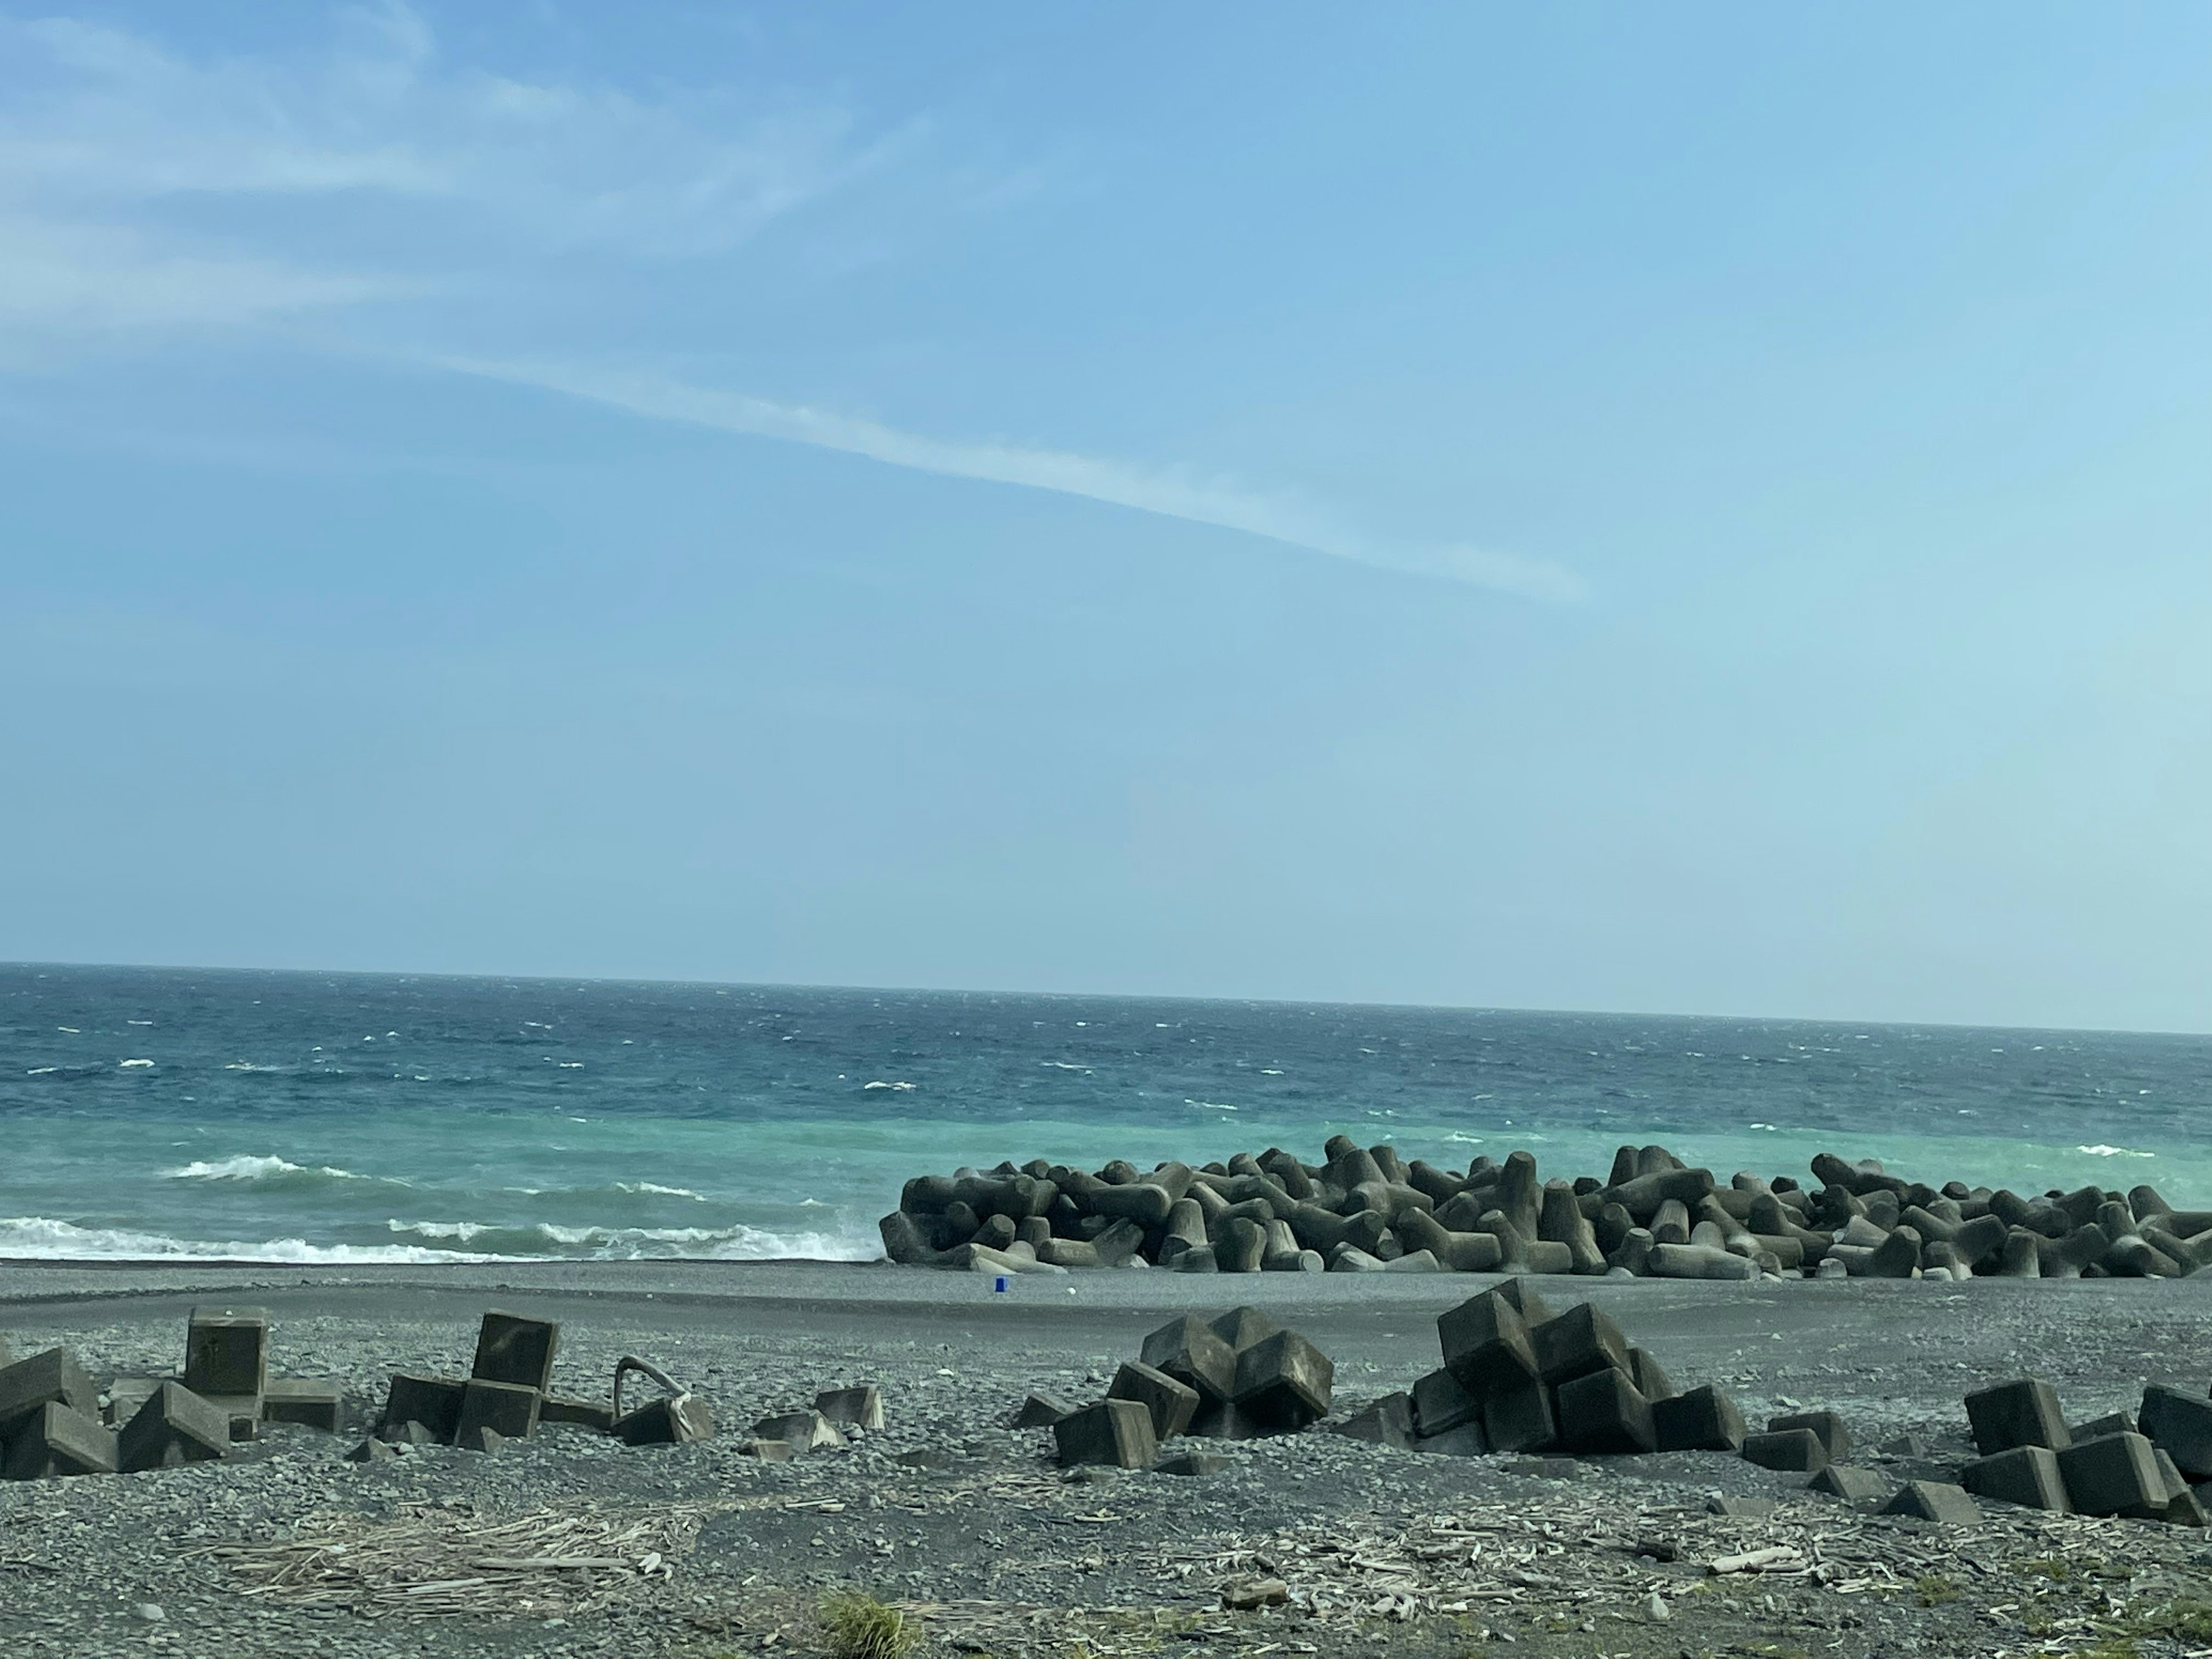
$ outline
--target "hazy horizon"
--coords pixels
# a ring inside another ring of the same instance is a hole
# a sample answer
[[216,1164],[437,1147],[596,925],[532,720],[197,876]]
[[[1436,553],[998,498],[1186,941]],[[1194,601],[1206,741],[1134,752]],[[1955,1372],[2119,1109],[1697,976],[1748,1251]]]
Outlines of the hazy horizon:
[[538,0],[180,9],[137,0],[0,5],[0,957],[833,986],[875,985],[2106,1030],[2212,1030],[2212,10],[1856,9],[1013,6],[584,9]]

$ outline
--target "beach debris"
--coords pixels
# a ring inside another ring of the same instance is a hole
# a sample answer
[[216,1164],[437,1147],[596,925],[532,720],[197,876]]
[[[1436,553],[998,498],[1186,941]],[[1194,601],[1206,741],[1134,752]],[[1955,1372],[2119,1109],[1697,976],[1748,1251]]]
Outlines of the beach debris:
[[1273,1577],[1249,1577],[1235,1579],[1223,1588],[1221,1598],[1223,1607],[1233,1611],[1251,1611],[1264,1607],[1286,1605],[1291,1598],[1288,1587],[1281,1579]]
[[1885,1500],[1892,1494],[1893,1484],[1889,1478],[1875,1470],[1832,1462],[1814,1476],[1808,1485],[1808,1490],[1851,1502]]
[[1157,1265],[1184,1272],[1478,1272],[1723,1279],[1849,1276],[1951,1281],[1971,1277],[2179,1276],[2212,1267],[2212,1212],[2176,1212],[2148,1185],[2123,1194],[2093,1187],[2030,1197],[1954,1181],[1938,1188],[1889,1176],[1878,1161],[1815,1155],[1810,1190],[1792,1176],[1737,1172],[1725,1185],[1658,1146],[1619,1148],[1607,1177],[1540,1180],[1533,1153],[1476,1158],[1463,1171],[1402,1158],[1388,1144],[1364,1148],[1338,1134],[1310,1165],[1279,1147],[1194,1167],[1172,1160],[1146,1172],[1121,1159],[1092,1172],[1040,1160],[910,1179],[878,1230],[891,1261],[1003,1275]]
[[[694,1443],[711,1437],[714,1432],[711,1414],[704,1401],[679,1386],[658,1367],[637,1357],[625,1355],[617,1361],[612,1389],[614,1421],[611,1431],[627,1444],[633,1446]],[[624,1379],[632,1375],[642,1376],[665,1390],[663,1396],[625,1413],[622,1407]]]

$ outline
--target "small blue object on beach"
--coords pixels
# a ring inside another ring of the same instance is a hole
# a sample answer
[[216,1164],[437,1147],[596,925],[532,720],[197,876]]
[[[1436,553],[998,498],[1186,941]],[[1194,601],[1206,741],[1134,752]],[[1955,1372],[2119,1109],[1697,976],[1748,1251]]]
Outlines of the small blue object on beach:
[[1009,1275],[1000,1274],[994,1276],[994,1292],[1006,1292],[1009,1291],[1011,1281]]

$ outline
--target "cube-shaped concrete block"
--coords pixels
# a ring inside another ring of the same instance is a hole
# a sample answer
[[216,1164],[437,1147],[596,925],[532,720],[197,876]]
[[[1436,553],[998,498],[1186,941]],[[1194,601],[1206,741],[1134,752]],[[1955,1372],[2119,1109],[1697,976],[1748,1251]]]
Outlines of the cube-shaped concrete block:
[[1746,1460],[1770,1470],[1814,1474],[1826,1467],[1829,1460],[1824,1444],[1813,1431],[1802,1428],[1746,1436],[1739,1454]]
[[794,1455],[791,1444],[787,1441],[755,1438],[740,1443],[737,1449],[737,1455],[763,1462],[792,1462]]
[[842,1429],[856,1428],[869,1433],[883,1431],[885,1422],[881,1391],[876,1384],[865,1384],[825,1390],[817,1394],[814,1408],[830,1422]]
[[234,1443],[250,1442],[257,1438],[263,1410],[264,1397],[258,1395],[201,1396],[210,1406],[224,1413],[229,1425],[230,1439]]
[[1796,1429],[1807,1429],[1820,1439],[1831,1463],[1847,1461],[1853,1447],[1850,1436],[1840,1416],[1832,1411],[1820,1410],[1778,1415],[1770,1419],[1766,1425],[1768,1432],[1778,1432]]
[[2170,1456],[2183,1475],[2191,1480],[2212,1480],[2212,1401],[2160,1384],[2146,1388],[2137,1418],[2140,1433]]
[[1278,1327],[1265,1316],[1249,1306],[1241,1306],[1215,1317],[1210,1323],[1213,1332],[1237,1354],[1277,1334]]
[[1253,1418],[1234,1401],[1203,1403],[1185,1433],[1193,1437],[1235,1440],[1257,1438],[1271,1431],[1268,1426]]
[[708,1405],[696,1395],[687,1393],[655,1400],[614,1420],[611,1433],[629,1446],[690,1444],[712,1438],[715,1431]]
[[1333,1362],[1296,1331],[1283,1329],[1239,1350],[1234,1402],[1249,1418],[1273,1431],[1295,1431],[1328,1415],[1333,1392]]
[[2055,1389],[2041,1379],[2021,1378],[1966,1395],[1965,1402],[1978,1451],[1985,1456],[2025,1445],[2037,1445],[2060,1451],[2072,1443]]
[[118,1429],[131,1421],[143,1406],[156,1394],[168,1378],[120,1376],[114,1379],[108,1387],[101,1415],[107,1425]]
[[1546,1450],[1558,1444],[1558,1430],[1550,1390],[1533,1375],[1497,1383],[1483,1393],[1482,1427],[1491,1447],[1500,1453],[1523,1453]]
[[2108,1413],[2077,1425],[2069,1425],[2070,1437],[2074,1439],[2088,1439],[2108,1434],[2141,1431],[2135,1416],[2124,1410]]
[[466,1443],[476,1431],[489,1428],[506,1439],[520,1439],[532,1434],[537,1427],[543,1397],[538,1389],[525,1385],[473,1378],[465,1384],[456,1429],[456,1443]]
[[1073,1412],[1076,1408],[1056,1396],[1041,1393],[1032,1393],[1026,1395],[1014,1414],[1010,1425],[1017,1429],[1049,1427]]
[[1401,1450],[1412,1449],[1416,1438],[1413,1398],[1401,1391],[1389,1395],[1370,1404],[1336,1428],[1334,1431],[1350,1437]]
[[1494,1388],[1519,1384],[1535,1378],[1539,1370],[1522,1316],[1499,1290],[1479,1295],[1440,1316],[1437,1322],[1444,1368],[1469,1392],[1480,1398]]
[[2021,1446],[1971,1462],[1961,1472],[1960,1484],[1968,1492],[1996,1501],[2055,1512],[2069,1512],[2072,1507],[2055,1451],[2042,1446]]
[[1641,1347],[1632,1347],[1629,1352],[1631,1381],[1646,1401],[1654,1403],[1673,1396],[1678,1392],[1671,1380],[1653,1356]]
[[59,1404],[79,1414],[96,1418],[99,1414],[98,1389],[68,1349],[54,1348],[27,1357],[0,1371],[0,1439],[4,1439],[48,1404]]
[[784,1439],[792,1444],[795,1451],[802,1453],[842,1447],[847,1443],[841,1431],[817,1411],[808,1410],[776,1414],[759,1419],[752,1426],[752,1435],[760,1439]]
[[1419,1378],[1411,1392],[1415,1431],[1425,1437],[1442,1434],[1469,1422],[1480,1422],[1480,1405],[1479,1398],[1467,1390],[1448,1370],[1439,1370]]
[[557,1322],[492,1310],[483,1316],[471,1372],[474,1379],[523,1386],[542,1394],[550,1389],[552,1369],[558,1348],[559,1328]]
[[9,1431],[3,1473],[9,1479],[22,1480],[118,1471],[117,1437],[94,1416],[52,1401],[16,1421]]
[[397,1371],[392,1376],[380,1423],[392,1426],[417,1422],[440,1443],[452,1443],[458,1430],[465,1384],[462,1382]]
[[184,1385],[202,1397],[247,1395],[258,1398],[264,1392],[267,1379],[270,1318],[266,1310],[257,1307],[195,1307],[189,1315]]
[[1197,1391],[1183,1382],[1139,1361],[1121,1364],[1108,1392],[1109,1399],[1133,1400],[1145,1406],[1152,1419],[1156,1443],[1164,1442],[1185,1431],[1194,1417],[1200,1403]]
[[611,1405],[567,1397],[548,1395],[542,1399],[539,1410],[539,1423],[570,1425],[589,1428],[602,1432],[611,1432],[614,1420]]
[[1656,1449],[1662,1451],[1710,1450],[1734,1453],[1740,1450],[1747,1436],[1747,1425],[1739,1408],[1728,1393],[1707,1384],[1682,1394],[1651,1402]]
[[1555,1393],[1555,1413],[1561,1443],[1569,1451],[1588,1455],[1647,1453],[1656,1449],[1650,1403],[1636,1390],[1625,1371],[1607,1368],[1589,1371],[1559,1385]]
[[1235,1351],[1207,1322],[1185,1316],[1158,1328],[1144,1339],[1139,1356],[1143,1362],[1188,1384],[1200,1394],[1202,1402],[1221,1403],[1234,1394],[1237,1358]]
[[1808,1484],[1808,1490],[1852,1502],[1861,1502],[1887,1499],[1892,1493],[1892,1481],[1879,1472],[1832,1462],[1815,1474]]
[[2111,1516],[2166,1503],[2166,1483],[2159,1470],[2152,1443],[2142,1435],[2122,1433],[2075,1443],[2057,1453],[2058,1468],[2074,1510],[2088,1516]]
[[1065,1466],[1100,1465],[1128,1468],[1150,1468],[1158,1453],[1149,1411],[1136,1401],[1109,1399],[1079,1409],[1053,1426],[1060,1462]]
[[1516,1310],[1525,1327],[1531,1327],[1546,1322],[1555,1316],[1553,1310],[1524,1278],[1514,1277],[1507,1279],[1491,1292]]
[[1959,1486],[1942,1482],[1916,1480],[1907,1482],[1881,1510],[1882,1514],[1911,1517],[1946,1525],[1979,1525],[1984,1518],[1972,1496]]
[[1434,1436],[1419,1437],[1413,1441],[1411,1449],[1420,1454],[1436,1455],[1477,1456],[1486,1455],[1492,1449],[1480,1421],[1472,1421]]
[[124,1472],[133,1473],[222,1459],[228,1454],[232,1443],[230,1415],[174,1382],[164,1382],[122,1428],[117,1438],[118,1467]]
[[271,1378],[262,1396],[262,1418],[264,1421],[295,1424],[331,1432],[338,1431],[343,1419],[343,1395],[341,1385],[329,1379],[303,1378]]
[[1613,1370],[1626,1375],[1629,1372],[1628,1343],[1616,1325],[1593,1304],[1586,1303],[1571,1308],[1544,1323],[1528,1328],[1529,1340],[1540,1378],[1553,1388],[1600,1370]]
[[1184,1451],[1158,1461],[1153,1467],[1157,1473],[1188,1478],[1202,1478],[1218,1474],[1228,1468],[1229,1459],[1216,1454],[1195,1451]]

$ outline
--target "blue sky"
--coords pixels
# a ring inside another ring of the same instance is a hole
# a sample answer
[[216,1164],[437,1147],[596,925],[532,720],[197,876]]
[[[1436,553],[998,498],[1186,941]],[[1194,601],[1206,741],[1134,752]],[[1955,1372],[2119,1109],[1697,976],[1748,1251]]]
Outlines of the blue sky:
[[234,4],[0,15],[0,957],[1006,988],[2212,1030],[2212,10],[2166,7],[599,7],[547,3],[348,8]]

